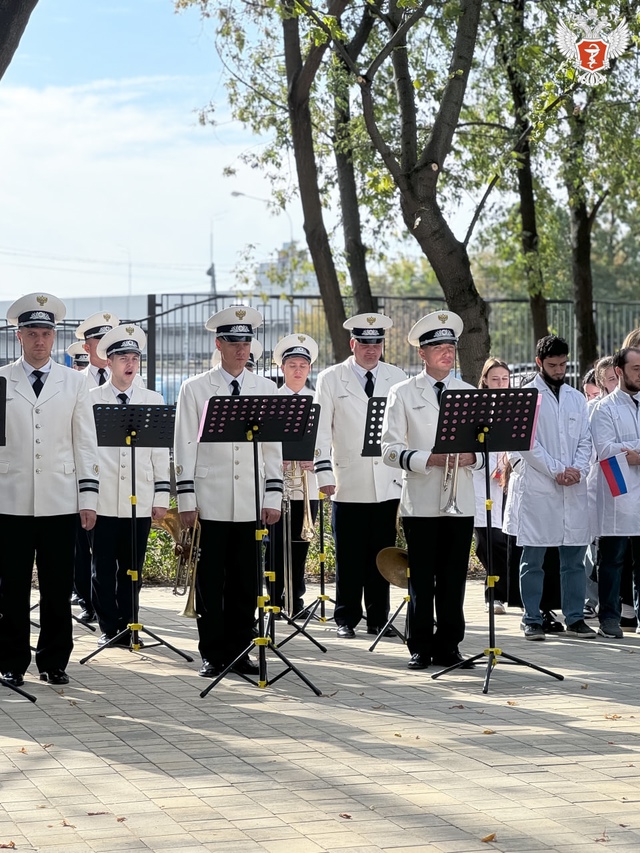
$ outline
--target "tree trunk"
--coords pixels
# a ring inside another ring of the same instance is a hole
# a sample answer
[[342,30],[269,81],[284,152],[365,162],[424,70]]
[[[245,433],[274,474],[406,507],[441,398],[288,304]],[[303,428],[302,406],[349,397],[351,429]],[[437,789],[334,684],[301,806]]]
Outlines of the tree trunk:
[[286,3],[283,18],[283,28],[288,95],[288,111],[301,201],[304,217],[304,231],[317,278],[336,361],[344,360],[350,353],[349,334],[343,327],[346,316],[327,232],[324,224],[309,102],[309,80],[302,76],[303,68],[298,20],[287,7]]
[[0,0],[0,79],[2,79],[17,49],[22,36],[25,30],[32,12],[37,4],[38,0]]
[[377,302],[372,295],[366,262],[366,248],[362,241],[362,231],[356,182],[353,164],[353,153],[350,134],[351,113],[350,109],[348,84],[346,80],[336,83],[337,89],[334,95],[335,114],[334,131],[334,148],[341,207],[346,260],[352,288],[354,303],[353,313],[377,312]]
[[593,313],[593,285],[591,263],[591,236],[592,222],[584,201],[571,206],[571,220],[572,273],[577,333],[577,358],[579,365],[580,375],[584,375],[598,357],[597,336]]
[[449,309],[460,315],[464,324],[464,333],[460,339],[459,350],[460,365],[463,379],[476,386],[482,367],[490,351],[490,339],[488,329],[488,310],[486,302],[479,295],[472,276],[468,255],[464,244],[457,240],[444,218],[435,199],[411,202],[403,195],[402,204],[404,219],[432,266],[444,293]]

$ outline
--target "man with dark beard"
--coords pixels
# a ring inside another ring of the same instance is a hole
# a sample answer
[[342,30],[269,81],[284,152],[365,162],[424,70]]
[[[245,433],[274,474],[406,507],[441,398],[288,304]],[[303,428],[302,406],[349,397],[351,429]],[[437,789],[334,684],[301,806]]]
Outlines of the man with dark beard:
[[640,585],[640,515],[638,511],[638,499],[640,492],[640,418],[638,397],[640,390],[640,349],[627,346],[613,356],[613,364],[618,380],[618,387],[605,397],[591,411],[591,426],[593,439],[599,462],[624,453],[630,470],[625,475],[627,492],[613,497],[602,467],[597,465],[596,510],[597,528],[595,532],[599,537],[598,578],[599,610],[599,634],[610,639],[622,639],[620,589],[626,549],[630,543],[633,559],[633,580],[636,591]]
[[558,547],[560,563],[562,609],[566,624],[566,635],[582,639],[593,639],[597,635],[583,620],[585,585],[584,559],[587,546],[591,540],[586,478],[590,465],[592,449],[586,400],[582,394],[565,383],[569,345],[561,338],[551,335],[539,340],[536,347],[536,362],[539,373],[529,385],[539,391],[541,400],[534,443],[531,449],[514,455],[513,462],[518,472],[519,510],[517,525],[517,544],[523,546],[520,568],[520,590],[524,608],[523,627],[525,640],[545,640],[540,607],[544,575],[543,564],[547,547]]

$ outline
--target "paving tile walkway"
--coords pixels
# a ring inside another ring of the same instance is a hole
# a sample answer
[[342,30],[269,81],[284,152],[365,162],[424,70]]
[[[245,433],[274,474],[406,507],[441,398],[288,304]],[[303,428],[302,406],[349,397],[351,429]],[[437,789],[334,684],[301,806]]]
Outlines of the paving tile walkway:
[[[562,683],[524,667],[499,663],[492,675],[489,694],[481,694],[485,666],[432,680],[430,670],[415,673],[406,669],[407,651],[398,640],[386,639],[370,654],[370,638],[361,631],[354,641],[338,640],[330,624],[315,623],[310,630],[329,649],[324,655],[305,639],[293,639],[283,650],[324,693],[317,697],[291,673],[266,690],[251,686],[237,676],[227,678],[203,699],[198,695],[207,682],[197,676],[197,663],[189,664],[165,650],[109,650],[82,667],[77,661],[95,647],[95,635],[78,625],[68,687],[56,688],[38,682],[31,671],[25,685],[39,700],[34,706],[0,687],[0,849],[54,853],[109,853],[147,851],[258,853],[387,853],[478,853],[493,849],[507,853],[637,852],[640,845],[640,637],[629,633],[622,641],[558,638],[542,643],[525,643],[519,630],[520,614],[513,610],[497,619],[497,644],[511,653],[564,674]],[[195,624],[178,616],[182,605],[166,589],[144,588],[142,618],[145,624],[178,647],[196,653]],[[480,652],[488,643],[481,582],[468,583],[466,655]],[[274,657],[269,667],[272,676],[281,669]]]

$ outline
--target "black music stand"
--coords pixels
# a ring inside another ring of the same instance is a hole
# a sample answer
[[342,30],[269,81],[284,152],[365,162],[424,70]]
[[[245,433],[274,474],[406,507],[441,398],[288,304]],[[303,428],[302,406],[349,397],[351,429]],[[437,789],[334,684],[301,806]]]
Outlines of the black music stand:
[[[0,376],[0,446],[6,446],[6,392],[7,382],[6,377]],[[0,677],[0,685],[4,686],[34,703],[37,701],[35,696],[30,694],[18,687],[7,682],[4,678]]]
[[139,585],[137,535],[136,527],[137,513],[136,480],[136,447],[160,448],[172,446],[175,420],[175,406],[159,405],[95,404],[93,408],[98,442],[98,446],[113,447],[130,447],[131,454],[131,567],[127,572],[131,579],[131,588],[133,621],[110,640],[80,661],[81,665],[115,645],[121,647],[119,641],[131,633],[130,650],[138,651],[142,647],[138,634],[143,633],[153,638],[156,642],[143,648],[165,646],[189,662],[193,661],[192,657],[178,649],[141,624],[139,620]]
[[[325,602],[330,599],[325,593],[325,571],[324,560],[320,559],[320,593],[312,604],[305,607],[298,613],[292,615],[282,612],[282,617],[295,631],[279,643],[280,648],[299,634],[303,635],[322,651],[326,653],[327,649],[305,630],[313,617],[326,622],[324,611]],[[294,462],[314,460],[316,439],[319,422],[320,408],[319,404],[312,404],[310,409],[304,436],[300,441],[285,441],[282,446],[283,460]],[[274,615],[278,608],[270,608],[269,620],[272,639],[275,643],[275,626]],[[316,617],[316,610],[321,607],[321,617]],[[324,543],[322,531],[321,533],[321,550]],[[324,518],[320,518],[321,526]],[[296,620],[300,620],[301,624],[297,624]]]
[[487,694],[492,670],[500,658],[564,681],[564,676],[507,653],[495,645],[494,587],[498,578],[493,575],[493,558],[491,536],[491,519],[492,503],[490,491],[489,451],[528,451],[533,445],[538,408],[538,391],[534,388],[516,389],[475,389],[445,390],[442,394],[433,453],[482,453],[484,457],[485,487],[487,522],[487,551],[489,602],[489,647],[475,655],[433,674],[432,680],[459,668],[469,668],[476,661],[484,657],[488,657],[483,693]]
[[[257,577],[258,636],[199,694],[203,698],[229,673],[233,671],[236,664],[246,657],[255,645],[258,650],[259,674],[257,683],[244,673],[237,673],[248,682],[262,688],[274,683],[291,671],[317,695],[322,696],[321,692],[275,645],[265,630],[265,613],[268,596],[263,595],[262,547],[265,534],[261,519],[261,498],[259,476],[258,442],[286,442],[301,441],[304,437],[312,399],[305,395],[280,396],[275,394],[266,396],[215,396],[210,399],[202,418],[199,440],[203,442],[229,443],[247,441],[252,442],[254,479],[255,519],[255,569]],[[286,668],[269,681],[267,666],[267,649],[276,655]]]
[[[361,457],[381,457],[382,453],[381,446],[383,423],[387,402],[387,397],[370,397],[368,403],[364,439]],[[405,596],[403,601],[380,630],[368,651],[373,651],[380,640],[390,631],[404,643],[406,643],[406,635],[393,624],[409,599]]]

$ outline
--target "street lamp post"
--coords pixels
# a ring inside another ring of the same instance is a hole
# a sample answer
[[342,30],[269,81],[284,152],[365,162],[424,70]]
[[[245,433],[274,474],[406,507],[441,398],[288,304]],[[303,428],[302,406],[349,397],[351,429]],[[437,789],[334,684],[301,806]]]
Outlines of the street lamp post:
[[[294,302],[293,298],[294,290],[294,286],[292,262],[292,254],[294,249],[293,230],[293,224],[292,219],[288,211],[284,206],[278,209],[286,215],[289,225],[289,235],[290,239],[287,254],[287,279],[289,295],[290,309],[289,334],[292,334],[294,330]],[[232,197],[242,197],[261,202],[268,205],[272,203],[269,199],[258,197],[239,191],[231,191]]]

